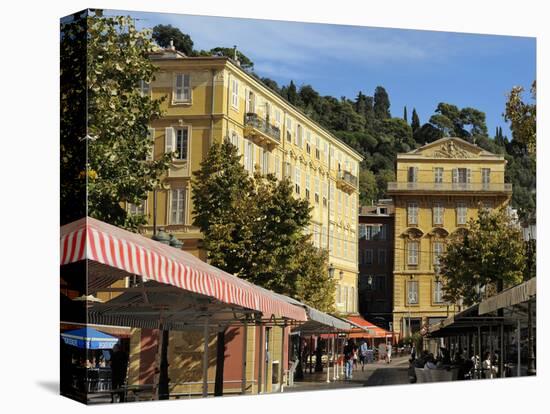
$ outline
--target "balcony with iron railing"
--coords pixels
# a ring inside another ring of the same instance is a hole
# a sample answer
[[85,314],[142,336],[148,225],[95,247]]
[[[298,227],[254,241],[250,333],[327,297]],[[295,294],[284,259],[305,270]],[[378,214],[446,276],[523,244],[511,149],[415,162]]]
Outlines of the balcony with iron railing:
[[245,137],[252,139],[257,145],[266,146],[271,149],[280,144],[281,138],[281,133],[279,128],[269,123],[267,119],[261,117],[255,113],[248,113],[245,115],[244,132]]
[[489,193],[512,194],[512,184],[508,183],[453,183],[445,182],[441,183],[429,182],[388,182],[388,193],[392,194],[404,192],[445,192],[468,193]]
[[337,178],[337,185],[343,190],[350,193],[358,189],[358,177],[352,174],[351,172],[343,170],[339,170]]

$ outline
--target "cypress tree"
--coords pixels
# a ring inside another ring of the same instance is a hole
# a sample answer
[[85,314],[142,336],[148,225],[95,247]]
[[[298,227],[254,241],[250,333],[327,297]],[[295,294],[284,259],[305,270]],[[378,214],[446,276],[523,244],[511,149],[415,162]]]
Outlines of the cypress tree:
[[390,102],[389,97],[385,89],[381,86],[377,86],[375,90],[374,97],[374,107],[373,105],[374,113],[374,117],[380,120],[387,119],[391,117],[390,110]]
[[405,122],[408,122],[407,108],[408,107],[404,106],[404,111],[403,118]]
[[420,121],[417,113],[415,108],[413,108],[411,124],[411,127],[414,133],[417,129],[421,128],[420,127]]

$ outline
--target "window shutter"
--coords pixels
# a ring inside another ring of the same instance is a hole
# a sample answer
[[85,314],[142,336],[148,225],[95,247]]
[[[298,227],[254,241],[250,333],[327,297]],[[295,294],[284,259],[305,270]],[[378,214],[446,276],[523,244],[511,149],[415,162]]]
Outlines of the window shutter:
[[167,153],[174,152],[175,148],[175,133],[174,128],[170,127],[166,127],[168,128],[165,128],[165,152]]
[[248,88],[245,88],[245,111],[246,113],[250,113],[251,112],[250,107],[250,93]]
[[188,74],[184,74],[183,77],[183,99],[186,100],[190,100],[191,98],[190,78],[190,75]]
[[471,182],[471,169],[467,169],[466,171],[467,175],[466,182],[469,183]]
[[185,77],[181,74],[177,74],[176,76],[175,85],[175,101],[181,101],[183,98],[183,87],[184,81],[183,77]]
[[452,171],[452,182],[454,183],[458,183],[458,169],[456,168],[455,167]]

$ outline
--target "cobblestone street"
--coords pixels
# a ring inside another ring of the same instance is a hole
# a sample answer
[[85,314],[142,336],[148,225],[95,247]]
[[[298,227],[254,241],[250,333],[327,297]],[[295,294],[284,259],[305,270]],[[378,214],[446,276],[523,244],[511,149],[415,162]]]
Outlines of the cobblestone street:
[[389,364],[381,361],[367,364],[364,371],[359,368],[353,372],[353,380],[340,380],[333,381],[331,371],[331,383],[326,383],[326,371],[322,373],[304,373],[304,380],[295,382],[293,387],[289,387],[285,388],[284,392],[297,392],[314,390],[338,389],[371,386],[408,384],[408,377],[407,373],[409,356],[397,357]]

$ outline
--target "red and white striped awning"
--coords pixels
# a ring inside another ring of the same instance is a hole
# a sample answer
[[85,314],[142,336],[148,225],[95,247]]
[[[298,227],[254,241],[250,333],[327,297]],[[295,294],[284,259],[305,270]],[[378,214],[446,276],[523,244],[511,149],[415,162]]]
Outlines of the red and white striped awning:
[[251,283],[223,271],[206,263],[186,252],[92,218],[87,217],[61,227],[61,266],[87,259],[151,280],[178,287],[185,290],[214,298],[222,302],[261,312],[269,318],[273,316],[291,319],[297,321],[307,321],[305,309],[286,302],[270,292]]

